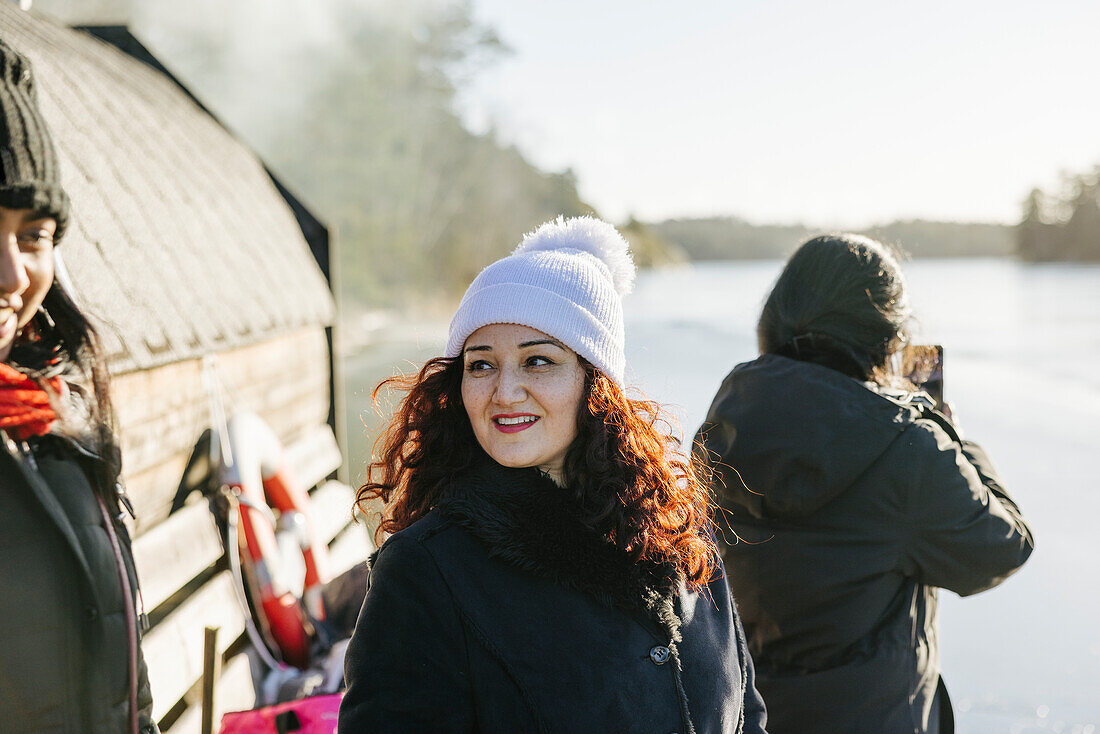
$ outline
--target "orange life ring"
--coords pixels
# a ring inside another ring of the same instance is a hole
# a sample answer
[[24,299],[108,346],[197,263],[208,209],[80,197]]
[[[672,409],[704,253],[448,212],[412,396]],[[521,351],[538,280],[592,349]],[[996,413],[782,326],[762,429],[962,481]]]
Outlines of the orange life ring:
[[[240,557],[250,579],[250,590],[254,608],[262,617],[261,624],[268,631],[284,661],[299,668],[308,668],[312,634],[312,620],[324,620],[325,614],[321,592],[328,575],[327,546],[316,537],[309,509],[309,493],[292,481],[285,462],[281,444],[271,429],[258,415],[242,412],[231,417],[226,424],[226,445],[220,447],[223,456],[221,481],[239,497],[239,524],[244,532],[239,535]],[[297,597],[279,572],[275,517],[269,508],[279,511],[278,526],[295,530],[305,567],[302,598]]]

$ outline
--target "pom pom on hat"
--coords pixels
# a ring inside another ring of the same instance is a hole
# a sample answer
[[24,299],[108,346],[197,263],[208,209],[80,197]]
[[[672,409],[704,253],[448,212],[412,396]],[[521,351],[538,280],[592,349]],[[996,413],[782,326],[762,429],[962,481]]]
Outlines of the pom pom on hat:
[[621,297],[628,294],[633,290],[636,269],[626,241],[614,227],[605,221],[589,216],[582,216],[566,219],[559,215],[556,219],[545,223],[526,235],[513,252],[517,255],[539,251],[562,250],[575,250],[591,254],[606,266],[615,289]]
[[623,383],[625,365],[622,297],[632,289],[636,270],[627,243],[612,225],[589,216],[566,219],[560,216],[527,234],[513,253],[485,267],[468,288],[451,322],[445,355],[449,357],[459,357],[468,337],[479,328],[491,324],[520,324],[539,330],[560,341],[594,365],[604,374],[619,384]]

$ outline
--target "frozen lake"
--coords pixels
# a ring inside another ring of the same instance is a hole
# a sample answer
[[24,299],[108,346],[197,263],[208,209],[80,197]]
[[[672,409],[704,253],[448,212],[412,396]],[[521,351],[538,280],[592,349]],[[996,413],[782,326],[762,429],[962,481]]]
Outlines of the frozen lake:
[[[1035,531],[1037,548],[1026,566],[999,588],[965,599],[941,591],[940,621],[943,674],[955,703],[959,734],[1029,734],[1033,732],[1100,734],[1100,536],[1100,474],[1088,464],[1100,454],[1100,266],[1032,265],[996,260],[921,260],[905,265],[923,341],[945,345],[945,397],[954,403],[963,432],[986,448]],[[736,262],[643,272],[626,304],[628,380],[671,408],[689,436],[695,433],[722,378],[735,363],[756,357],[755,325],[764,297],[781,268],[780,262]],[[352,478],[357,479],[377,422],[368,409],[370,388],[382,377],[441,351],[446,324],[403,325],[392,337],[346,360]]]

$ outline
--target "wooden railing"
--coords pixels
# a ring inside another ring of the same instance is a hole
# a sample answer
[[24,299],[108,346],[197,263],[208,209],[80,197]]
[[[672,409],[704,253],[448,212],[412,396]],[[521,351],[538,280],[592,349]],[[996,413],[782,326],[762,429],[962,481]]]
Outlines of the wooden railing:
[[[142,641],[154,697],[154,715],[167,733],[184,734],[200,731],[200,705],[205,627],[218,627],[216,654],[221,657],[221,670],[214,693],[214,726],[223,711],[249,709],[255,702],[244,633],[245,615],[237,599],[214,521],[206,501],[197,501],[180,509],[134,540],[134,553],[146,610],[153,624]],[[340,465],[341,455],[329,426],[320,426],[287,448],[286,455],[293,475],[300,484],[311,487],[311,513],[318,535],[329,544],[330,570],[335,576],[366,558],[373,548],[364,526],[353,522],[352,512],[354,493],[350,487],[330,478]]]

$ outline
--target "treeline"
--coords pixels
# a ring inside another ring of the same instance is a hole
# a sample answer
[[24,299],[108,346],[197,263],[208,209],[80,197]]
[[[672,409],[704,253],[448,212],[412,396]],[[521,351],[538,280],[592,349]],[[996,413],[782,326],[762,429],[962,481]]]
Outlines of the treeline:
[[408,304],[412,300],[452,300],[486,264],[508,252],[521,234],[556,214],[572,215],[592,212],[579,197],[572,173],[543,173],[513,148],[500,144],[492,133],[470,133],[455,112],[456,97],[469,68],[504,50],[492,32],[473,23],[468,3],[423,3],[423,13],[400,22],[382,23],[355,4],[345,5],[340,31],[340,54],[331,59],[324,74],[308,89],[299,114],[283,120],[264,148],[274,168],[289,178],[336,230],[344,297],[363,306]]
[[1030,261],[1100,261],[1100,164],[1090,171],[1078,174],[1066,173],[1056,191],[1048,192],[1035,188],[1026,200],[1022,219],[1016,230],[1017,252],[1022,259]]
[[[649,225],[654,232],[666,239],[693,260],[764,259],[784,259],[803,241],[823,231],[798,224],[784,225],[756,225],[734,216],[696,219],[672,219]],[[904,251],[915,257],[986,257],[1011,255],[1014,250],[1013,231],[1011,227],[999,224],[942,222],[923,220],[902,220],[868,229],[861,232],[877,239],[900,245]]]

